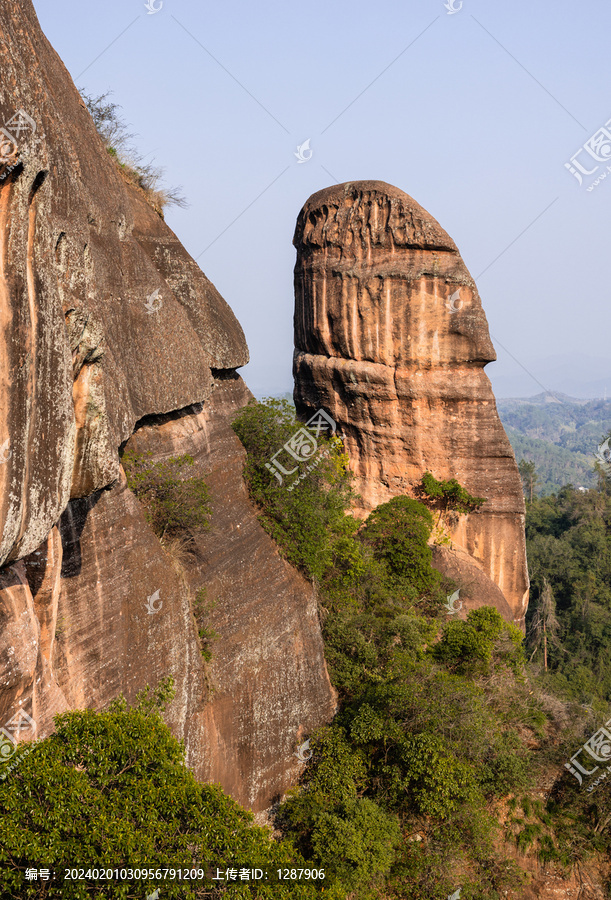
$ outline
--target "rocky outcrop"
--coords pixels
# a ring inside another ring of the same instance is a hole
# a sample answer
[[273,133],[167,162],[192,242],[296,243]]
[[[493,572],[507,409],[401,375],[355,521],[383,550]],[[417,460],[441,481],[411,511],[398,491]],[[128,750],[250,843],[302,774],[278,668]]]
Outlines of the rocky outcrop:
[[[332,717],[335,701],[325,667],[313,588],[284,562],[259,524],[241,479],[244,453],[229,420],[250,395],[234,371],[249,360],[243,332],[228,306],[139,189],[127,182],[106,150],[68,73],[42,34],[30,0],[0,10],[0,257],[0,674],[0,727],[22,711],[35,722],[37,738],[51,732],[54,714],[70,708],[102,708],[121,692],[131,701],[141,689],[171,674],[177,691],[166,717],[176,735],[185,740],[188,761],[199,777],[216,779],[240,801],[260,812],[294,782],[301,764],[293,752],[310,730]],[[192,452],[197,471],[207,476],[213,498],[212,529],[199,540],[196,556],[181,561],[161,546],[127,484],[119,456],[126,442],[159,460],[176,453]],[[192,596],[201,588],[208,589],[206,624],[218,633],[210,665],[203,660]]]
[[209,396],[213,382],[211,369],[236,368],[249,360],[244,335],[231,310],[139,190],[128,185],[101,142],[88,111],[63,66],[41,32],[30,0],[15,6],[5,5],[0,15],[2,82],[0,86],[0,123],[15,140],[12,144],[4,135],[0,152],[12,154],[0,174],[0,443],[10,457],[0,468],[0,565],[36,550],[47,536],[71,498],[87,496],[113,482],[119,474],[118,448],[143,416],[182,408]]
[[[472,605],[479,605],[488,578],[492,603],[501,592],[507,604],[499,603],[500,611],[522,625],[527,606],[528,588],[524,533],[524,505],[519,475],[511,447],[498,417],[493,393],[483,366],[496,358],[476,285],[451,238],[429,214],[404,192],[383,182],[365,181],[337,185],[314,194],[301,210],[296,226],[294,395],[298,413],[305,418],[321,406],[333,416],[344,438],[365,513],[395,495],[412,492],[427,469],[438,479],[454,477],[474,495],[488,499],[479,512],[464,516],[450,529],[454,554],[437,553],[436,560],[442,570],[459,574],[467,609],[470,602],[468,585],[477,582],[479,599],[474,596]],[[472,559],[471,572],[461,565],[461,552]]]

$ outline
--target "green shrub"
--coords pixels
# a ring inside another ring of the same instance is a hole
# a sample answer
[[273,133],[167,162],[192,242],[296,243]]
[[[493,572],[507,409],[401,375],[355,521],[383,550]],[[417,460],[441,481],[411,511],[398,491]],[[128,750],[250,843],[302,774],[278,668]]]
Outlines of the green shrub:
[[307,769],[301,787],[291,792],[283,805],[280,819],[287,833],[295,840],[302,851],[319,865],[346,890],[353,890],[367,887],[388,871],[394,857],[394,850],[400,840],[400,829],[396,815],[384,812],[373,800],[358,797],[366,783],[366,767],[364,757],[352,747],[342,729],[333,727],[324,729],[310,742],[317,764]]
[[532,780],[530,769],[531,761],[530,755],[525,747],[517,732],[510,729],[506,729],[494,736],[489,753],[484,762],[484,768],[480,773],[482,786],[486,793],[496,796],[506,796],[512,792],[522,790],[531,786]]
[[401,584],[409,584],[413,597],[433,589],[440,582],[440,576],[431,566],[432,552],[427,542],[430,537],[433,525],[431,513],[420,502],[405,496],[398,496],[374,509],[366,521],[361,533],[361,539],[364,544],[372,548],[375,558],[384,564],[390,577],[399,588]]
[[352,536],[358,526],[354,519],[346,514],[352,497],[351,475],[347,469],[343,445],[339,439],[322,434],[317,437],[318,449],[316,455],[291,476],[286,476],[281,485],[268,467],[273,457],[302,426],[296,421],[294,408],[286,401],[269,399],[261,403],[252,402],[239,413],[233,423],[234,429],[247,451],[244,476],[251,497],[259,508],[261,524],[279,545],[286,558],[311,578],[320,581],[331,567],[339,544]]
[[208,663],[212,658],[212,646],[219,637],[219,634],[211,626],[206,623],[207,618],[216,606],[216,602],[213,601],[209,602],[206,598],[206,588],[202,587],[196,593],[193,603],[193,611],[198,627],[198,632],[201,643],[201,655]]
[[[43,896],[55,900],[75,900],[101,896],[99,881],[48,882],[43,895],[39,883],[28,884],[24,878],[26,868],[47,868],[63,873],[64,868],[194,868],[213,870],[241,865],[272,870],[305,865],[289,844],[271,841],[268,831],[253,825],[253,817],[222,792],[220,786],[199,784],[184,763],[184,746],[172,736],[159,713],[172,695],[171,682],[165,681],[156,692],[145,691],[131,709],[121,697],[100,714],[91,710],[67,712],[55,718],[56,732],[35,744],[0,785],[0,861],[2,900],[19,900]],[[197,898],[202,891],[186,881],[174,881],[146,878],[133,884],[122,880],[103,882],[103,897],[112,898],[142,897],[159,886],[162,898]],[[236,886],[236,896],[313,898],[320,889],[315,885],[287,886],[260,883]],[[209,892],[219,883],[208,884]]]
[[191,456],[185,455],[155,462],[150,452],[138,455],[131,451],[123,453],[122,461],[129,488],[143,505],[147,520],[159,538],[182,536],[191,541],[195,534],[208,529],[211,510],[209,490],[203,477],[188,477],[186,473],[194,461]]
[[476,510],[486,502],[486,498],[474,497],[454,479],[437,481],[430,472],[426,472],[421,480],[421,490],[424,496],[442,509],[454,511],[458,513],[468,513]]
[[472,767],[467,763],[458,759],[440,736],[428,732],[406,737],[400,752],[405,772],[404,789],[408,790],[416,813],[441,819],[447,819],[457,812],[460,806],[478,799],[477,779]]
[[505,622],[496,609],[488,606],[468,612],[466,621],[455,619],[447,623],[444,627],[441,639],[434,649],[433,653],[436,659],[442,662],[458,673],[471,675],[486,674],[490,671],[494,658],[496,663],[507,665],[517,673],[524,664],[524,658],[522,648],[522,635],[516,627]]
[[343,888],[350,891],[369,887],[388,873],[395,857],[395,850],[400,841],[401,831],[397,817],[384,812],[376,803],[367,798],[356,798],[339,805],[329,812],[322,812],[313,822],[311,839],[314,857],[331,877],[337,879]]

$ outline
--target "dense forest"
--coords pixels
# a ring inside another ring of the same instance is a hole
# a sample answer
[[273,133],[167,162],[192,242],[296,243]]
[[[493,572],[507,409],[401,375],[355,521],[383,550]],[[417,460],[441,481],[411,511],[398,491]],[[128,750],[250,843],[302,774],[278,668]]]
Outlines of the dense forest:
[[[533,589],[526,639],[491,606],[470,611],[464,620],[453,615],[447,603],[457,585],[442,578],[431,566],[432,510],[440,506],[457,517],[484,503],[456,483],[425,474],[415,498],[400,496],[378,507],[362,523],[348,514],[354,491],[342,441],[319,434],[317,455],[290,484],[270,475],[269,460],[299,429],[294,409],[286,400],[251,404],[239,413],[233,425],[247,452],[244,476],[261,521],[283,555],[316,585],[329,674],[340,698],[338,715],[310,737],[302,779],[275,810],[273,837],[217,787],[198,784],[184,764],[184,748],[172,737],[160,716],[173,688],[167,680],[130,709],[120,697],[106,712],[71,712],[57,717],[55,734],[29,747],[19,761],[0,762],[0,862],[13,878],[2,886],[1,898],[139,897],[160,888],[159,897],[315,897],[400,900],[491,900],[520,895],[530,877],[520,861],[530,858],[560,877],[585,868],[592,874],[611,857],[611,796],[608,783],[585,790],[565,765],[608,718],[611,678],[605,665],[611,645],[611,479],[604,464],[599,465],[596,486],[585,492],[566,487],[550,497],[527,499],[528,552]],[[207,516],[208,495],[200,478],[189,488],[189,457],[179,457],[155,469],[147,459],[125,459],[130,481],[157,533],[186,533]],[[153,858],[160,869],[192,867],[208,879],[194,883],[166,882],[152,869],[138,885],[113,881],[100,895],[89,882],[23,884],[27,866],[100,865],[145,866]],[[236,863],[269,872],[307,870],[309,883],[214,881],[215,866],[225,870]]]
[[603,400],[584,401],[571,398],[559,393],[551,394],[541,394],[526,400],[497,400],[497,408],[517,460],[524,459],[534,463],[538,474],[536,493],[540,496],[550,495],[570,483],[575,487],[592,488],[596,482],[593,466],[602,434],[608,430],[611,413],[611,401]]
[[566,485],[556,494],[527,502],[526,532],[531,590],[528,636],[533,656],[542,663],[550,682],[582,703],[590,705],[597,698],[607,701],[611,700],[611,671],[608,666],[611,650],[611,470],[603,464],[597,464],[598,486],[584,493]]

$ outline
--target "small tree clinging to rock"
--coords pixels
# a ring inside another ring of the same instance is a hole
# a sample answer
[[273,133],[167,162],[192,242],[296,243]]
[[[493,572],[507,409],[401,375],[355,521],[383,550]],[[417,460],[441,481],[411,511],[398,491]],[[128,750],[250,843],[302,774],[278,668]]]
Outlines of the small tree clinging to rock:
[[188,454],[162,461],[153,461],[151,453],[139,454],[127,450],[122,459],[129,487],[144,507],[147,520],[159,538],[183,537],[187,543],[192,543],[195,533],[209,528],[210,508],[210,495],[204,477],[186,477],[184,470],[195,462]]

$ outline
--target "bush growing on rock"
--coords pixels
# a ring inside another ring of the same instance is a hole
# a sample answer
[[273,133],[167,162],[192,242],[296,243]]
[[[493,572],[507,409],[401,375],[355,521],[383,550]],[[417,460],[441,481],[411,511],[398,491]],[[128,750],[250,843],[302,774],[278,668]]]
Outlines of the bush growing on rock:
[[486,502],[485,498],[475,497],[459,484],[455,478],[447,480],[437,480],[430,472],[426,472],[421,480],[421,490],[423,495],[436,506],[445,511],[452,511],[463,514],[475,511]]
[[138,454],[128,451],[123,454],[122,461],[129,487],[144,507],[147,520],[159,538],[184,537],[189,543],[195,533],[208,529],[211,511],[209,490],[203,477],[188,477],[185,473],[194,461],[190,455],[184,455],[163,461],[153,461],[152,453]]
[[510,666],[517,675],[525,663],[525,659],[522,647],[523,637],[521,633],[513,624],[505,622],[496,609],[489,607],[469,611],[466,621],[452,620],[445,625],[441,639],[432,652],[435,657],[460,674],[476,675],[489,673],[493,664]]
[[405,496],[397,496],[373,510],[366,521],[360,536],[364,544],[372,548],[375,558],[385,566],[390,580],[399,590],[402,584],[409,585],[413,596],[422,595],[436,586],[440,580],[440,575],[431,567],[432,552],[428,544],[433,524],[433,519],[429,511],[418,501]]
[[299,473],[289,476],[281,485],[267,467],[273,457],[301,426],[296,420],[294,408],[285,400],[268,399],[262,403],[251,403],[240,412],[234,421],[233,428],[248,452],[243,474],[251,496],[259,508],[261,524],[275,540],[288,560],[303,570],[308,577],[320,581],[331,566],[337,549],[354,534],[357,524],[346,512],[352,496],[351,477],[345,465],[345,456],[341,442],[322,434],[317,437],[318,449],[316,456],[307,466],[303,464],[300,471],[305,477],[289,491]]
[[175,205],[184,209],[188,204],[180,189],[175,187],[169,188],[162,184],[164,170],[150,162],[145,162],[143,155],[139,153],[131,143],[134,134],[128,132],[128,127],[118,111],[120,107],[109,100],[110,90],[98,96],[89,95],[81,90],[82,97],[109,155],[114,160],[126,179],[142,190],[151,206],[163,217],[164,207]]

